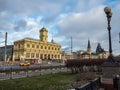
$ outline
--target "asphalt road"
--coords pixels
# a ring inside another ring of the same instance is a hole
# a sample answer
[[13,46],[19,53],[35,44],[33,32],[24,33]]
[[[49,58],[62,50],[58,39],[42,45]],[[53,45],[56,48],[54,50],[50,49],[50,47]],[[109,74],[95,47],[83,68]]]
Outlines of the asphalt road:
[[52,63],[50,64],[32,64],[29,66],[20,66],[19,64],[17,65],[3,65],[5,66],[1,65],[0,68],[0,70],[8,70],[12,68],[13,69],[28,68],[30,68],[34,67],[32,68],[37,67],[41,67],[39,66],[44,67],[52,66],[56,66],[65,65],[61,63]]
[[[3,72],[1,72],[0,75],[0,80],[12,79],[19,78],[27,77],[41,75],[47,74],[51,74],[61,72],[65,72],[69,70],[65,67],[51,68],[44,69],[45,67],[53,66],[61,66],[64,64],[60,63],[54,63],[50,64],[34,64],[29,66],[25,66],[13,65],[9,65],[4,67],[4,69],[1,65],[0,70],[10,70],[11,68],[14,69],[17,71],[7,72],[9,73]],[[31,70],[33,69],[27,69],[30,68],[41,68],[39,67],[44,67],[44,68],[40,69],[35,69]],[[19,71],[19,69],[24,69],[20,71]],[[18,69],[18,72],[17,70],[16,69]]]

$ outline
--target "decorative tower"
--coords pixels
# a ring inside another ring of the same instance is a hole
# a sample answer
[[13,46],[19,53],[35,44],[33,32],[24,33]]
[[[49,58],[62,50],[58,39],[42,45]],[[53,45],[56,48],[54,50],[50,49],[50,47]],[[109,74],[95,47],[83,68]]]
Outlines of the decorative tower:
[[48,30],[47,29],[43,27],[44,28],[40,29],[40,41],[44,42],[48,42]]
[[90,55],[92,51],[90,43],[90,40],[88,40],[88,41],[87,51]]
[[96,54],[99,54],[105,52],[103,48],[101,46],[99,42],[96,49]]
[[54,40],[52,38],[51,42],[54,43]]

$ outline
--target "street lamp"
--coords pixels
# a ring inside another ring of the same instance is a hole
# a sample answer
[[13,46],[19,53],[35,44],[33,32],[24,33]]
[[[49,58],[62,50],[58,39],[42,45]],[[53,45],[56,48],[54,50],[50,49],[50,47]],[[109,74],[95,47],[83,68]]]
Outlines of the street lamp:
[[109,7],[105,7],[104,10],[105,13],[107,18],[108,23],[108,27],[107,30],[108,28],[109,41],[109,54],[110,54],[108,58],[108,62],[115,62],[115,60],[112,54],[112,47],[111,34],[111,28],[110,23],[112,15],[111,9]]

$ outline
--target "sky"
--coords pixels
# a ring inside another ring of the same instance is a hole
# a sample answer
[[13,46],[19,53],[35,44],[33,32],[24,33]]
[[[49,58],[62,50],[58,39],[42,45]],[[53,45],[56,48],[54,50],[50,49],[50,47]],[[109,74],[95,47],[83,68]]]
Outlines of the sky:
[[8,38],[7,44],[10,44],[9,45],[14,43],[14,41],[22,39],[28,37],[36,39],[39,39],[39,30],[43,27],[45,27],[48,31],[48,41],[50,42],[53,37],[54,41],[62,46],[62,50],[70,51],[71,47],[71,36],[72,38],[72,45],[73,51],[83,50],[87,50],[87,47],[88,39],[90,40],[92,51],[95,52],[96,50],[97,44],[100,43],[103,49],[104,48],[107,52],[109,49],[108,31],[107,28],[107,20],[106,16],[104,12],[104,7],[108,6],[109,7],[110,7],[113,14],[111,20],[111,28],[112,44],[113,54],[118,55],[120,54],[119,31],[120,32],[119,27],[120,29],[120,19],[119,21],[120,15],[120,0],[0,0],[0,46],[4,45],[5,44],[1,42],[5,40],[4,36],[6,31],[8,34]]

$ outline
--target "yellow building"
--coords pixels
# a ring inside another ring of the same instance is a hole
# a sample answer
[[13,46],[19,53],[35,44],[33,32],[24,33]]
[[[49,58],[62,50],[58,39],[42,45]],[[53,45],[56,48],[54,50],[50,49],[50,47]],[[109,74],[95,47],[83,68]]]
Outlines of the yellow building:
[[53,59],[61,59],[61,45],[59,45],[53,42],[55,41],[51,40],[51,42],[48,42],[48,31],[47,29],[43,27],[40,31],[39,34],[40,32],[39,40],[30,38],[25,38],[21,40],[15,41],[14,43],[14,47],[13,56],[14,60],[31,60],[46,59],[50,59],[48,60]]

